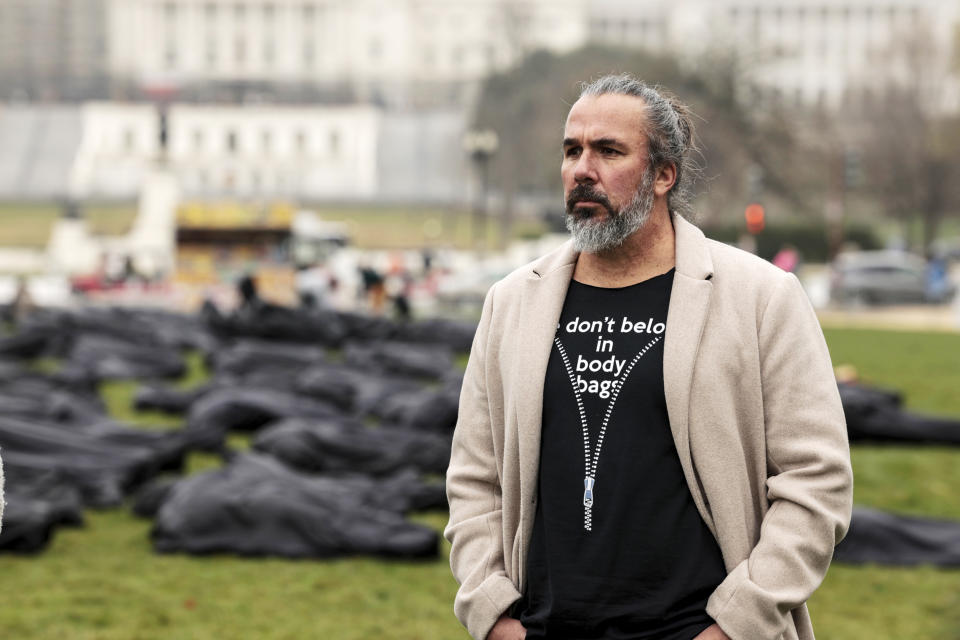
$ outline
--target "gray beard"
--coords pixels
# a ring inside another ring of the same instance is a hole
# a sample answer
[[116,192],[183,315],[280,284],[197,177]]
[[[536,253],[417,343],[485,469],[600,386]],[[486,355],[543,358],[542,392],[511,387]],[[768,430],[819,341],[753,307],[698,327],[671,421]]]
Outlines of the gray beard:
[[648,220],[654,204],[654,193],[653,189],[654,175],[653,171],[645,171],[642,179],[632,200],[617,212],[610,212],[606,220],[592,220],[593,216],[579,216],[575,214],[566,214],[566,227],[571,234],[575,249],[580,252],[589,253],[602,253],[621,246],[624,241],[642,227]]

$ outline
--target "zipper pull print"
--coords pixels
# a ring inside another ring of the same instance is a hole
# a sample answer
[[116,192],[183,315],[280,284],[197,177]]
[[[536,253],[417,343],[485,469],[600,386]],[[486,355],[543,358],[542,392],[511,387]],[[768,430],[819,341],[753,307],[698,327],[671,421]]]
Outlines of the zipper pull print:
[[591,507],[593,503],[593,496],[594,478],[587,475],[584,479],[584,485],[585,489],[583,499],[583,503],[585,507]]

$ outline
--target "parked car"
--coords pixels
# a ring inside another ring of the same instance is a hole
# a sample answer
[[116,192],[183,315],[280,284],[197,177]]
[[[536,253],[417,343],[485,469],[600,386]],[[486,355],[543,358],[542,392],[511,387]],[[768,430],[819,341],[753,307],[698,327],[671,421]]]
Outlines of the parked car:
[[907,252],[886,250],[844,253],[838,256],[832,265],[831,300],[842,303],[878,304],[887,303],[941,303],[950,300],[956,292],[956,286],[951,282],[933,277],[926,261],[921,257]]

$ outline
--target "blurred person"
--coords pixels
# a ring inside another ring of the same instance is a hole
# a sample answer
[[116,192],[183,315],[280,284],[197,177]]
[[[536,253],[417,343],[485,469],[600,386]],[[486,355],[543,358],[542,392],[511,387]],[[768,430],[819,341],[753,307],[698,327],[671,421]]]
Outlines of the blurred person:
[[412,317],[412,312],[410,304],[410,297],[412,290],[413,280],[409,273],[405,270],[392,273],[386,277],[385,288],[387,297],[392,301],[395,317],[402,321],[409,321]]
[[315,309],[327,308],[329,304],[329,297],[333,289],[331,275],[322,263],[317,262],[297,271],[295,278],[295,286],[301,305],[306,308]]
[[27,278],[21,275],[17,281],[17,288],[13,299],[11,303],[11,318],[14,325],[20,327],[25,320],[35,308],[35,304],[32,296],[29,291]]
[[259,307],[261,303],[255,280],[252,274],[245,274],[237,281],[237,291],[239,299],[239,307],[242,309],[247,309]]
[[260,294],[258,284],[254,274],[248,273],[240,277],[236,284],[238,299],[237,316],[247,321],[261,321],[270,315],[281,314],[286,314],[291,310],[280,305],[264,300]]
[[675,98],[628,75],[606,76],[584,86],[566,121],[561,169],[570,242],[506,277],[489,290],[466,369],[447,479],[451,568],[460,585],[453,610],[474,638],[655,638],[661,640],[813,640],[805,602],[824,579],[835,545],[847,531],[852,505],[852,475],[843,413],[827,350],[817,319],[796,277],[754,256],[709,239],[679,214],[687,212],[695,148],[691,112]]
[[951,292],[951,284],[949,278],[947,260],[941,255],[931,252],[927,254],[926,270],[925,274],[926,282],[926,298],[931,301],[942,302],[949,300]]
[[778,267],[787,272],[796,274],[798,272],[801,261],[799,251],[793,245],[785,244],[781,248],[774,256],[771,262]]
[[386,295],[385,288],[385,280],[383,275],[369,264],[360,265],[360,272],[363,285],[364,298],[368,308],[371,312],[378,315],[382,313]]

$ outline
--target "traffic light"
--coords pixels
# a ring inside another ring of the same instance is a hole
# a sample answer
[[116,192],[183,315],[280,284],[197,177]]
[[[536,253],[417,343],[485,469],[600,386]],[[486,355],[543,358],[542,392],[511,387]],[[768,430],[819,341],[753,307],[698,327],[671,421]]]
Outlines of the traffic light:
[[757,203],[752,203],[746,207],[745,214],[745,218],[748,232],[755,235],[759,233],[764,229],[765,223],[765,211],[763,206]]

